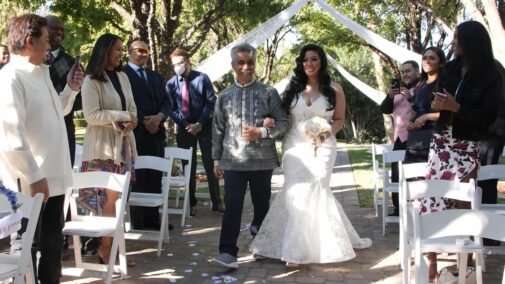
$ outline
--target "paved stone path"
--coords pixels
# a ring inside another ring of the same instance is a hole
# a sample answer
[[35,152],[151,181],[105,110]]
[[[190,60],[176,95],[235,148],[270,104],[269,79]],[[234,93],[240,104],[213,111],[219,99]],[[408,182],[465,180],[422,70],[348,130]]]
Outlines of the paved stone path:
[[[254,261],[248,249],[252,239],[247,229],[242,232],[238,242],[240,248],[239,257],[240,268],[236,270],[228,270],[210,262],[211,258],[218,254],[221,215],[211,212],[208,204],[200,201],[194,218],[187,219],[185,228],[180,228],[180,216],[170,216],[170,222],[176,226],[170,233],[170,241],[165,245],[161,257],[156,257],[156,242],[150,241],[127,240],[128,259],[135,261],[137,265],[128,269],[129,278],[124,280],[113,278],[115,283],[277,283],[401,283],[401,273],[398,252],[398,225],[390,224],[386,236],[382,236],[380,217],[375,217],[371,208],[360,208],[347,152],[343,149],[339,152],[331,181],[331,185],[336,197],[341,203],[349,218],[361,237],[371,238],[375,244],[369,249],[356,251],[357,257],[345,263],[303,265],[298,268],[286,268],[283,262],[271,259],[260,261]],[[62,283],[102,283],[99,273],[87,271],[83,273],[75,269],[65,268]],[[505,261],[505,257],[491,256],[487,258],[488,271],[485,275],[484,283],[501,283],[501,275]],[[252,220],[252,206],[249,196],[247,196],[242,217],[243,228]],[[283,181],[282,173],[279,168],[274,174],[273,181],[274,193],[272,199],[282,185]],[[454,257],[442,255],[440,266],[454,265]],[[70,260],[63,263],[63,267],[71,267],[75,264]],[[73,254],[72,249],[66,253]]]

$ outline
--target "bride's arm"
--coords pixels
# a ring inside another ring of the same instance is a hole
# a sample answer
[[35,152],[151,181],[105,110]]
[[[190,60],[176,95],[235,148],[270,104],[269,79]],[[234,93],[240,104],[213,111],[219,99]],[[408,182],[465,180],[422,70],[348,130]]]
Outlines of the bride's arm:
[[332,82],[332,87],[335,91],[335,106],[331,124],[331,135],[334,136],[342,129],[345,121],[345,115],[346,105],[345,96],[344,92],[342,88],[338,83]]

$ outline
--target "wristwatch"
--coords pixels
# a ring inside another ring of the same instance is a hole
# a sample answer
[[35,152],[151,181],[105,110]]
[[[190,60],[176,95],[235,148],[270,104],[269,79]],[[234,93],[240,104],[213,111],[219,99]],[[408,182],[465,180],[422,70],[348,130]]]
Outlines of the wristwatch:
[[201,124],[198,122],[196,122],[195,124],[201,131],[202,127]]

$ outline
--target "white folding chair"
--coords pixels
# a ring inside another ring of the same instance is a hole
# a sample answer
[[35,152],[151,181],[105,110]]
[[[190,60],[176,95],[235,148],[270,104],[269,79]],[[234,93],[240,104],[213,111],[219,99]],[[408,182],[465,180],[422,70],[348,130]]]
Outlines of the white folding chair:
[[158,258],[160,255],[163,242],[168,242],[169,238],[169,229],[168,214],[167,210],[168,206],[168,188],[171,178],[170,174],[173,160],[152,156],[139,156],[135,162],[135,169],[147,169],[156,170],[167,174],[166,181],[168,182],[162,183],[161,193],[153,193],[131,192],[129,197],[127,211],[128,216],[130,217],[130,206],[147,207],[155,207],[160,209],[162,215],[159,236],[157,254]]
[[[192,147],[188,149],[181,148],[175,147],[165,147],[165,158],[172,160],[185,160],[188,162],[184,168],[184,176],[171,176],[170,181],[165,178],[161,181],[165,183],[169,182],[169,188],[176,188],[176,195],[175,208],[169,208],[168,211],[171,214],[181,214],[181,226],[184,226],[185,222],[186,215],[189,209],[189,186],[191,174],[192,152],[193,151]],[[177,207],[179,207],[179,195],[181,190],[184,190],[184,196],[182,209]],[[171,170],[169,173],[171,174]]]
[[[126,204],[129,191],[130,175],[129,171],[124,175],[98,171],[96,172],[73,173],[73,188],[76,189],[97,187],[110,189],[121,193],[121,197],[116,202],[116,217],[94,216],[85,216],[77,214],[77,207],[75,198],[71,193],[72,189],[67,193],[65,204],[65,213],[69,202],[71,213],[71,220],[65,223],[63,234],[73,236],[74,251],[76,267],[86,269],[106,272],[105,284],[111,282],[113,272],[119,272],[122,279],[127,278],[127,269],[126,254],[124,234],[124,220]],[[113,237],[113,239],[109,261],[107,264],[100,264],[83,262],[80,248],[81,248],[80,236],[93,237]],[[119,266],[115,264],[118,251],[119,249]]]
[[[32,261],[31,251],[34,235],[37,225],[42,203],[44,197],[42,193],[38,193],[33,197],[19,192],[16,193],[17,199],[17,203],[23,205],[17,210],[21,210],[23,217],[28,219],[28,221],[26,229],[22,236],[22,248],[20,253],[0,253],[0,281],[6,281],[14,277],[13,283],[17,284],[26,283],[36,283]],[[8,212],[12,211],[11,205],[5,197],[6,196],[0,195],[0,212]]]
[[[413,245],[413,220],[412,212],[408,207],[416,200],[433,197],[440,198],[448,198],[462,201],[466,201],[471,203],[472,208],[478,209],[480,202],[480,189],[476,188],[475,182],[472,178],[468,183],[464,183],[456,181],[433,179],[435,180],[423,180],[407,182],[405,178],[401,178],[401,182],[403,183],[400,198],[401,209],[399,214],[406,214],[402,217],[405,221],[402,220],[403,230],[400,246],[402,258],[403,274],[403,283],[410,283],[410,268]],[[438,245],[442,245],[454,242],[453,238],[441,239],[431,240],[422,244],[422,248],[423,252],[435,252]],[[399,173],[403,175],[403,170]],[[419,210],[415,213],[419,215]]]
[[[415,250],[415,273],[416,283],[427,283],[427,264],[422,254],[424,252],[435,252],[458,253],[459,265],[459,276],[458,283],[461,284],[465,283],[466,270],[467,264],[467,255],[470,253],[483,253],[483,246],[477,242],[473,242],[467,237],[474,236],[477,240],[483,237],[501,241],[505,241],[505,226],[499,224],[505,224],[505,216],[497,214],[475,210],[462,209],[446,210],[430,214],[422,215],[418,215],[420,204],[416,202],[409,208],[413,219],[413,231],[414,233],[413,242]],[[476,267],[477,283],[482,284],[482,272],[480,259],[476,257]],[[445,242],[432,242],[441,239],[445,239]]]
[[83,150],[83,146],[79,144],[75,144],[75,157],[73,169],[75,172],[79,172],[81,167],[82,161]]
[[389,193],[399,193],[399,183],[394,183],[390,181],[390,177],[387,165],[392,163],[397,162],[403,161],[405,156],[406,150],[394,150],[396,151],[384,152],[383,155],[383,161],[382,166],[383,170],[383,196],[382,203],[383,215],[382,222],[383,236],[385,236],[387,223],[399,223],[399,216],[388,216],[389,198]]
[[[409,273],[405,268],[409,269],[411,265],[406,263],[408,258],[405,254],[407,251],[406,247],[408,244],[408,239],[409,235],[407,223],[407,201],[405,192],[406,188],[406,182],[408,179],[419,178],[424,178],[427,172],[428,162],[413,163],[407,164],[403,164],[403,162],[399,162],[399,200],[399,204],[400,208],[399,213],[400,220],[399,221],[399,241],[400,243],[399,248],[400,254],[402,257],[401,263],[401,267],[403,270],[403,283],[409,283]],[[412,234],[410,231],[410,235]]]
[[[489,165],[480,167],[477,176],[477,180],[480,181],[492,179],[505,180],[505,165],[499,164],[501,165]],[[505,204],[481,204],[481,210],[500,214],[505,215]]]
[[371,146],[372,158],[373,176],[374,190],[373,194],[374,202],[375,215],[377,218],[378,214],[379,199],[378,197],[380,184],[379,184],[382,178],[382,173],[380,165],[378,158],[379,155],[383,155],[384,152],[388,152],[392,151],[394,144],[372,144]]

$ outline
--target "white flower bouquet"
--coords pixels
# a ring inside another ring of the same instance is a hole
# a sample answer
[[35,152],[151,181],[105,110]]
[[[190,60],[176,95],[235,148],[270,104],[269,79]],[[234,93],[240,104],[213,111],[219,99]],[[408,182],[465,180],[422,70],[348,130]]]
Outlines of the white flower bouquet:
[[327,135],[331,133],[331,126],[328,122],[328,121],[320,117],[317,117],[317,116],[305,121],[303,127],[305,135],[314,140],[315,140],[314,151],[314,157],[318,156],[317,155],[318,143],[320,141],[320,137],[322,136],[326,137]]

